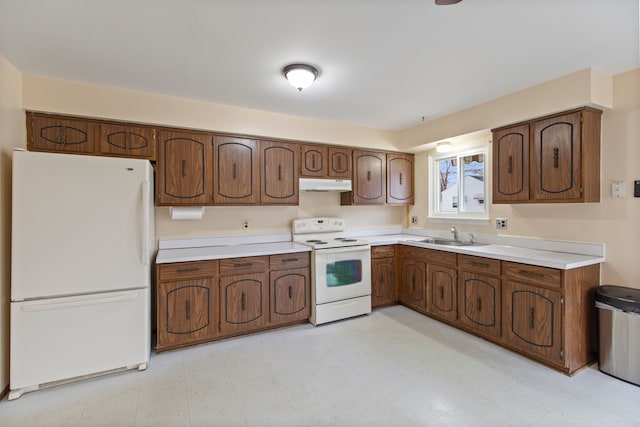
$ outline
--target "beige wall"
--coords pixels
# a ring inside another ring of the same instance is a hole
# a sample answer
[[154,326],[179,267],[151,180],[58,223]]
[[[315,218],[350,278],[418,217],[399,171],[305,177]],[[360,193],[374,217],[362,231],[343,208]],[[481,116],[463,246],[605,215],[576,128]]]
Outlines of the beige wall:
[[[434,122],[404,131],[401,138],[404,149],[445,138],[441,135],[459,135],[469,130],[469,122],[473,123],[473,130],[486,129],[585,104],[595,105],[603,109],[601,151],[601,202],[584,204],[545,204],[489,205],[491,224],[486,226],[461,224],[456,227],[463,232],[496,234],[495,217],[508,218],[508,228],[499,234],[519,236],[533,236],[541,238],[605,243],[607,261],[602,268],[602,283],[640,288],[640,264],[637,259],[640,248],[640,198],[633,198],[633,181],[640,178],[638,163],[640,155],[640,68],[609,78],[589,70],[580,72],[485,103]],[[416,153],[416,179],[417,199],[409,214],[420,216],[420,226],[445,229],[451,224],[426,223],[425,218],[428,214],[427,183],[427,157],[430,151]],[[627,191],[626,199],[614,199],[611,195],[611,182],[625,182]],[[491,139],[490,132],[456,145],[463,147],[475,145]],[[602,108],[607,102],[614,108]]]
[[10,269],[11,181],[11,152],[14,147],[24,146],[25,137],[24,132],[24,114],[21,108],[21,76],[18,70],[0,56],[0,393],[9,385],[9,311]]

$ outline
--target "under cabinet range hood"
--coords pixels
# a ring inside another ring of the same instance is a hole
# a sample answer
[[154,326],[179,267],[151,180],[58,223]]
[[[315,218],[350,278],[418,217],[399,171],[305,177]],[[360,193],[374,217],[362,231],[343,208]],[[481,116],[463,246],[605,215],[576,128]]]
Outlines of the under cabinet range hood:
[[314,178],[299,178],[299,191],[331,191],[346,192],[352,190],[352,181],[348,179]]

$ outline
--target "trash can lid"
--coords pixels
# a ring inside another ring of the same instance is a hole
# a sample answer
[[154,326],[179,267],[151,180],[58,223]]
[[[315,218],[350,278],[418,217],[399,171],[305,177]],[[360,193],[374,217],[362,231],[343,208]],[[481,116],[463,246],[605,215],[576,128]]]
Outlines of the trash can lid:
[[605,285],[596,288],[596,301],[604,303],[624,311],[636,313],[640,313],[640,289],[637,289],[619,286]]

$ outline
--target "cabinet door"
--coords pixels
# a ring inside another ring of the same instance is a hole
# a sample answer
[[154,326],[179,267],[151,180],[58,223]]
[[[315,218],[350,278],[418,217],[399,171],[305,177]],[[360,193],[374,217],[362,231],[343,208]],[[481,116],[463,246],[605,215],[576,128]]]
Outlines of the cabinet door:
[[409,205],[414,203],[414,180],[413,176],[414,166],[414,156],[410,154],[395,153],[393,154],[387,154],[387,204],[394,204]]
[[217,204],[258,204],[260,200],[259,150],[257,141],[230,137],[215,137],[213,153],[214,159],[213,202]]
[[448,320],[455,321],[457,317],[457,287],[456,278],[457,274],[456,269],[432,264],[427,265],[427,283],[428,297],[427,306],[430,313]]
[[261,201],[264,204],[298,205],[299,152],[299,147],[295,144],[270,142],[266,141],[261,141],[262,182]]
[[72,119],[58,116],[41,115],[32,113],[27,113],[28,150],[41,151],[60,152],[84,154],[93,154],[95,151],[96,127],[96,122]]
[[302,145],[301,148],[301,176],[316,177],[327,177],[327,172],[328,149],[326,146]]
[[271,287],[270,298],[270,319],[272,323],[285,323],[303,320],[307,320],[310,315],[310,273],[309,268],[296,269],[275,271],[270,272],[270,283]]
[[512,281],[508,281],[505,285],[505,305],[504,326],[505,338],[508,343],[528,353],[540,356],[555,364],[562,364],[561,338],[561,296],[560,292],[528,285]]
[[481,333],[495,337],[500,337],[501,315],[501,279],[464,271],[460,273],[460,301],[459,306],[461,323]]
[[406,259],[403,263],[403,272],[402,283],[401,302],[409,307],[424,311],[426,308],[426,266],[424,262],[412,259]]
[[99,124],[100,134],[100,150],[101,154],[141,158],[155,160],[156,156],[156,132],[154,128],[137,127],[106,123]]
[[352,150],[334,147],[328,147],[328,176],[332,178],[339,178],[352,179]]
[[530,196],[529,187],[530,178],[529,171],[529,124],[498,130],[493,133],[493,203],[507,202],[528,201]]
[[210,278],[195,279],[171,282],[162,282],[158,284],[157,301],[157,346],[158,350],[212,340],[217,335],[217,296],[214,290],[214,279]]
[[260,328],[266,325],[268,313],[268,285],[266,272],[233,276],[221,277],[220,282],[220,330],[225,334],[244,332]]
[[397,300],[396,292],[395,271],[395,265],[394,258],[371,259],[372,275],[372,307],[377,307],[392,304]]
[[580,112],[533,122],[532,126],[533,132],[533,147],[532,160],[534,165],[534,175],[532,180],[533,190],[533,199],[538,200],[564,200],[581,199],[581,144]]
[[355,170],[353,196],[353,203],[358,204],[384,204],[386,197],[386,157],[384,153],[363,151],[354,151],[353,153]]
[[209,153],[211,148],[211,135],[195,133],[174,131],[161,131],[159,135],[159,145],[156,184],[157,193],[156,204],[163,205],[211,205],[211,165]]

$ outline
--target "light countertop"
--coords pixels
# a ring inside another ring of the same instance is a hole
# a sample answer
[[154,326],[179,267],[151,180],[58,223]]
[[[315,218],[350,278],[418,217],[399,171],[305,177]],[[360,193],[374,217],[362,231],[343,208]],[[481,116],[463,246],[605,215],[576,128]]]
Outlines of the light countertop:
[[193,247],[170,249],[159,249],[156,260],[157,264],[218,259],[227,258],[269,255],[280,254],[306,252],[310,252],[311,248],[308,246],[288,241],[290,242],[261,243],[257,244],[232,244],[219,246],[197,247]]

